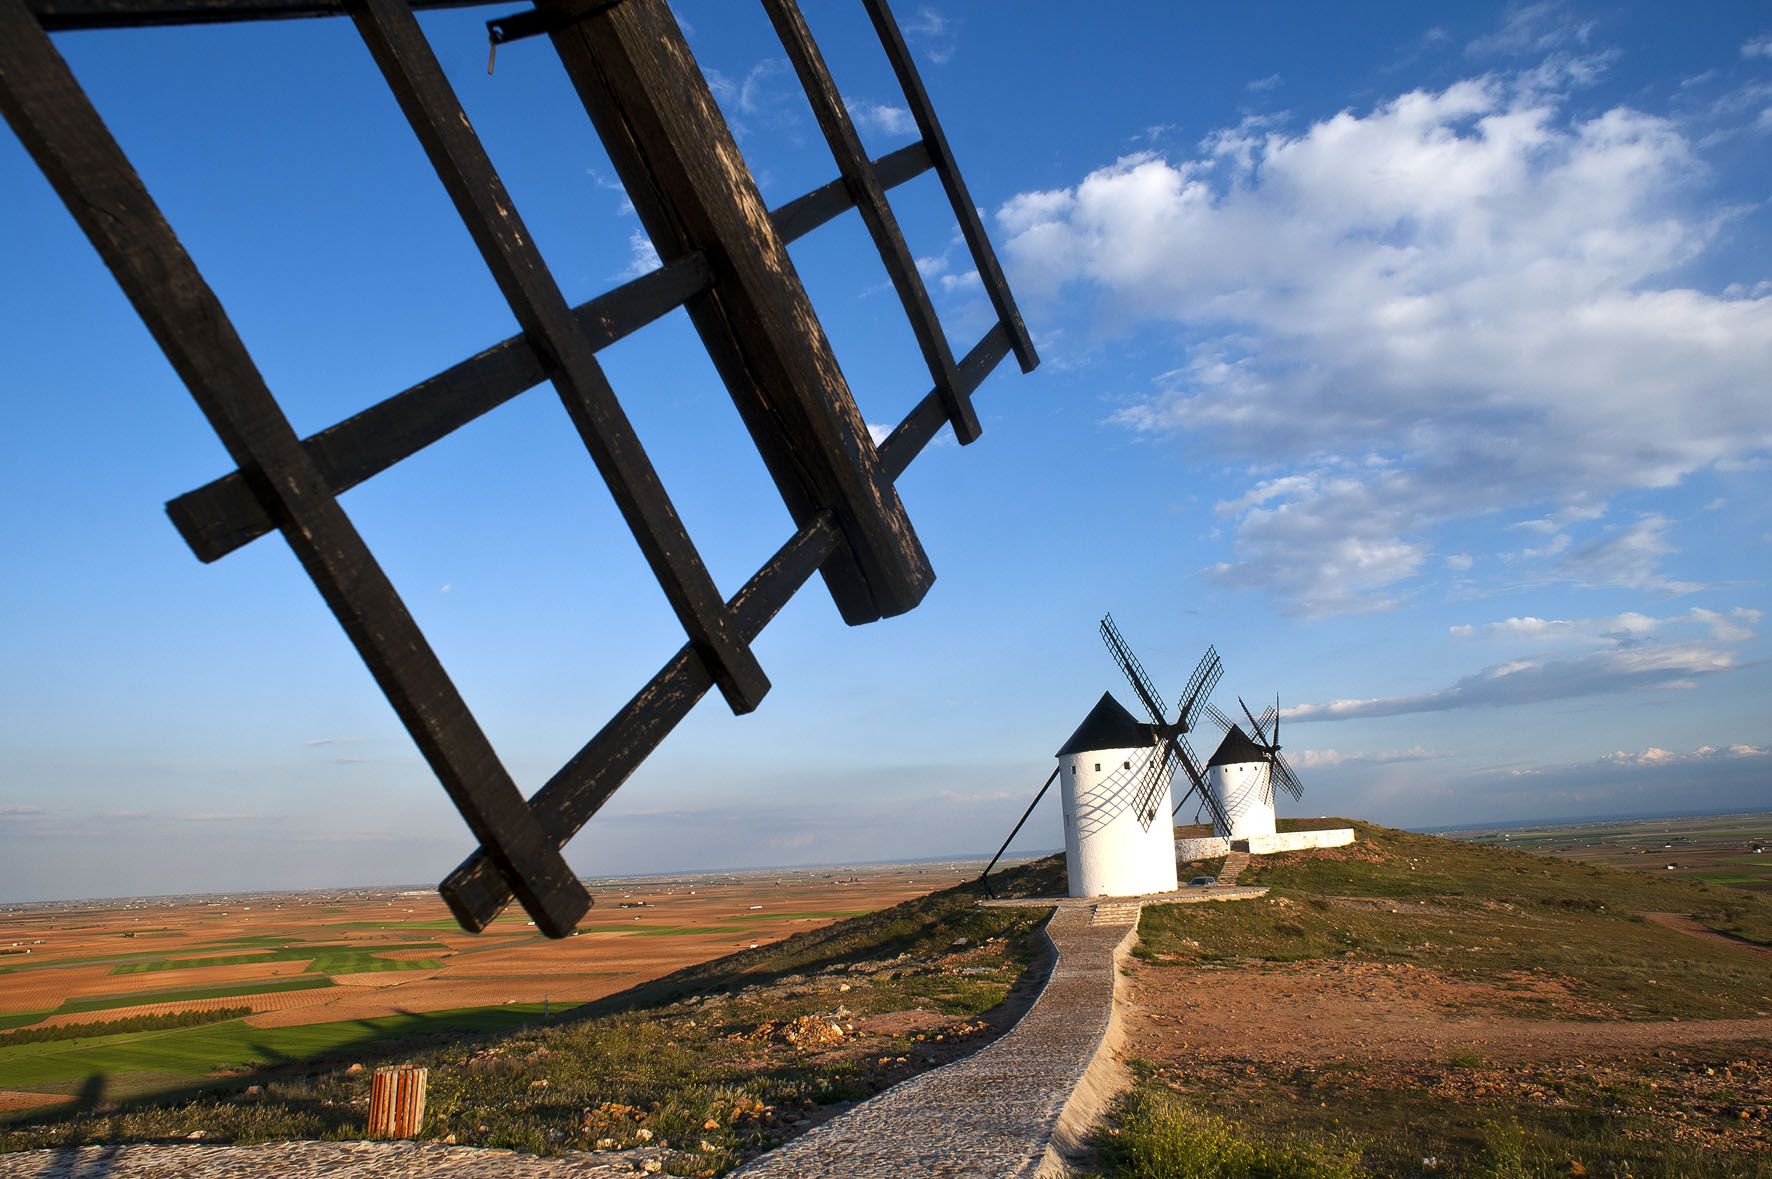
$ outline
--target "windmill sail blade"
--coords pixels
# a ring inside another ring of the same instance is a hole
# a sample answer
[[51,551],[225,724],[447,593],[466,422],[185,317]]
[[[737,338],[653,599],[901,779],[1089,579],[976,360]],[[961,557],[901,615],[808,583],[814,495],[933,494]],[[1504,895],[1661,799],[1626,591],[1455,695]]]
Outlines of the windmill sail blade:
[[1101,635],[1155,724],[1161,728],[1167,727],[1162,710],[1161,700],[1142,665],[1126,643],[1112,619],[1111,614],[1104,617],[1100,625]]
[[1173,751],[1190,780],[1190,790],[1182,797],[1184,802],[1188,794],[1197,792],[1206,808],[1212,815],[1216,824],[1220,829],[1229,830],[1229,820],[1219,800],[1211,790],[1205,776],[1199,767],[1198,758],[1185,736],[1177,734],[1171,741]]
[[1270,777],[1295,800],[1302,799],[1302,786],[1283,755],[1276,753],[1273,760]]
[[1265,740],[1271,735],[1270,744],[1278,745],[1277,727],[1278,715],[1278,710],[1272,706],[1268,706],[1257,720],[1263,731]]
[[1157,799],[1168,784],[1174,771],[1175,754],[1171,744],[1164,742],[1153,746],[1142,772],[1140,781],[1134,796],[1134,807],[1142,827],[1148,831],[1160,808]]
[[1202,706],[1206,717],[1226,733],[1232,729],[1235,723],[1231,718],[1215,705],[1208,701]]
[[1177,723],[1183,733],[1192,729],[1197,708],[1208,699],[1223,674],[1222,663],[1214,647],[1209,646],[1187,683],[1180,701]]
[[1266,746],[1271,745],[1267,738],[1264,726],[1259,722],[1239,695],[1238,701],[1245,715],[1248,719],[1254,731],[1254,736],[1257,743]]

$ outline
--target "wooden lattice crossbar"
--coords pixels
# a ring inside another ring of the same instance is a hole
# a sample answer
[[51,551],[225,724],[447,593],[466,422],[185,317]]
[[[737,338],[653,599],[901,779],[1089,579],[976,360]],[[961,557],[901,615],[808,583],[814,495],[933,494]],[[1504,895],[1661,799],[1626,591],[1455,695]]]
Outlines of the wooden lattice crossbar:
[[[883,0],[862,0],[920,129],[917,143],[869,160],[795,0],[762,0],[835,158],[839,178],[773,210],[768,209],[665,0],[549,0],[487,24],[494,44],[537,33],[548,35],[661,258],[662,267],[584,304],[570,307],[533,242],[415,18],[415,9],[482,2],[469,0],[0,0],[0,108],[112,272],[219,436],[238,469],[169,502],[169,516],[198,558],[211,562],[274,530],[282,532],[481,845],[439,888],[464,928],[481,930],[515,897],[549,937],[569,934],[592,902],[560,851],[711,687],[739,714],[755,708],[770,686],[750,646],[796,591],[818,571],[847,623],[862,624],[915,608],[935,576],[893,484],[945,423],[964,444],[980,433],[971,394],[1011,350],[1025,372],[1039,361],[900,31]],[[520,325],[521,332],[312,436],[298,437],[221,306],[48,37],[50,31],[348,14],[365,42]],[[542,381],[551,382],[687,635],[687,643],[531,798],[525,799],[337,497]],[[797,531],[729,600],[721,596],[597,360],[596,352],[680,306],[685,308],[787,505]],[[877,246],[931,373],[933,388],[876,448],[785,249],[789,243],[854,207]],[[997,319],[993,327],[956,360],[892,213],[886,191],[932,169],[940,178]]]

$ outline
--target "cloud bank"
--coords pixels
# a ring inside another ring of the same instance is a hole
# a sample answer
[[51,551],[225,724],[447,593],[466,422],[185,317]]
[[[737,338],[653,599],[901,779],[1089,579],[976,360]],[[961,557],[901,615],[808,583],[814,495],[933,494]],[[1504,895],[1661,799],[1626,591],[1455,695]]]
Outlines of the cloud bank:
[[[1390,607],[1429,564],[1436,527],[1481,515],[1569,513],[1550,541],[1517,554],[1520,577],[1681,593],[1696,588],[1662,573],[1674,523],[1661,515],[1601,524],[1609,498],[1631,489],[1669,487],[1709,464],[1746,461],[1772,446],[1772,299],[1762,290],[1712,293],[1680,285],[1674,276],[1714,244],[1731,214],[1695,207],[1706,168],[1678,123],[1626,107],[1579,113],[1569,95],[1605,70],[1605,56],[1556,54],[1532,70],[1489,74],[1398,96],[1363,113],[1344,111],[1291,134],[1262,116],[1208,136],[1191,159],[1139,152],[1092,172],[1074,187],[1018,194],[996,213],[1019,290],[1049,296],[1087,294],[1103,324],[1172,324],[1185,361],[1113,417],[1126,430],[1181,441],[1202,465],[1224,464],[1247,489],[1217,505],[1234,530],[1233,558],[1213,571],[1222,581],[1265,587],[1294,612],[1319,614]],[[1530,9],[1508,35],[1537,45]]]

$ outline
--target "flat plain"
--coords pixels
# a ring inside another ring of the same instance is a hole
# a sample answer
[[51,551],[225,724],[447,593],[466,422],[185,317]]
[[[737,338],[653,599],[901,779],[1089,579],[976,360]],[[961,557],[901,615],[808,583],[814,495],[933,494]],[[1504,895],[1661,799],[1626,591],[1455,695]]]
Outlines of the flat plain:
[[478,935],[461,932],[433,891],[422,889],[369,889],[52,903],[0,907],[0,1113],[56,1104],[98,1083],[113,1097],[147,1094],[254,1067],[350,1051],[386,1037],[426,1033],[510,1031],[689,966],[887,907],[975,875],[979,865],[922,863],[592,881],[597,904],[573,937],[550,943],[515,909]]
[[1772,893],[1772,812],[1751,812],[1697,817],[1613,820],[1475,829],[1446,833],[1449,837],[1637,871],[1698,879],[1704,882]]

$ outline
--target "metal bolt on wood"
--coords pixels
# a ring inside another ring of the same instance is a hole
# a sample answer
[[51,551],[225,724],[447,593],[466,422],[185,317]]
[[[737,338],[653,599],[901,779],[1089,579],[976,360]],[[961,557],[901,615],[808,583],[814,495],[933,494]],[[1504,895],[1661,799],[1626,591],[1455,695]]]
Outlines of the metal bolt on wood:
[[371,1138],[417,1138],[424,1122],[428,1069],[415,1065],[377,1067],[372,1077],[368,1134]]

